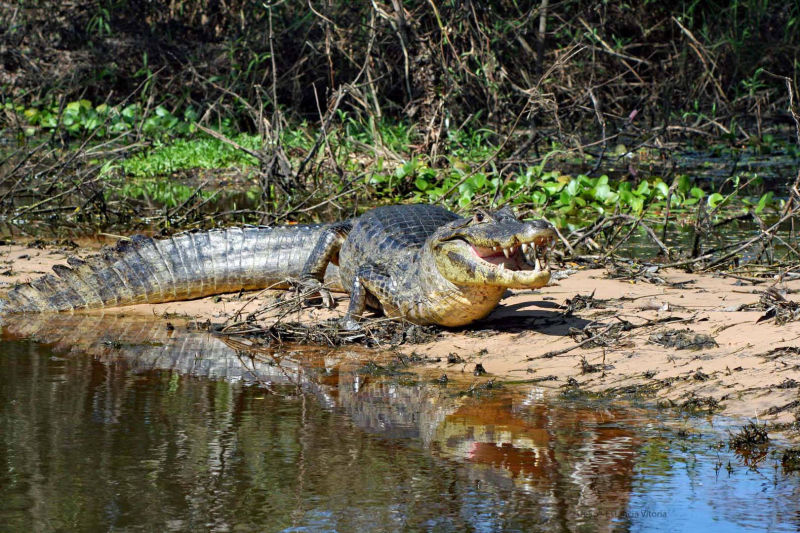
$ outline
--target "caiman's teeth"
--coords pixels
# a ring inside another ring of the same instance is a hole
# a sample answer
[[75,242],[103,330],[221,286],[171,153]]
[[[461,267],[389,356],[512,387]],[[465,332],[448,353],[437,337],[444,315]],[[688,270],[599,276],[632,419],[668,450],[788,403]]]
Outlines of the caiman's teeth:
[[505,263],[500,263],[498,267],[499,272],[500,271],[504,271],[505,269]]
[[536,272],[541,271],[542,267],[540,262],[538,258],[537,257],[534,261],[534,269]]
[[521,246],[523,253],[527,253],[529,247],[528,244],[524,243]]
[[509,258],[509,249],[505,248],[503,248],[503,252],[506,258]]
[[498,247],[496,246],[495,246],[491,249],[495,252],[499,251],[498,250]]

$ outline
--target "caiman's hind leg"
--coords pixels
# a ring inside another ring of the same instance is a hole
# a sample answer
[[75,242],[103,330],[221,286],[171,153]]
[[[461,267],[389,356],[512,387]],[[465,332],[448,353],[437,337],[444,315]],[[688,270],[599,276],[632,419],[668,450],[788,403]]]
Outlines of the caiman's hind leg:
[[329,263],[338,264],[338,255],[344,241],[352,228],[352,221],[343,221],[331,225],[323,232],[313,249],[304,266],[300,282],[300,289],[304,292],[318,292],[323,303],[326,307],[333,308],[334,301],[329,290],[323,286],[324,276]]

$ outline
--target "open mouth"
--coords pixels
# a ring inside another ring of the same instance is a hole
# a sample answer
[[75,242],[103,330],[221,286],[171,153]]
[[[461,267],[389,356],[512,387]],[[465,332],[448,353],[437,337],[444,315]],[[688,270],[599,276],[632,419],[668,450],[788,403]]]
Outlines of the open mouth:
[[507,247],[498,246],[487,248],[474,245],[470,245],[474,254],[481,260],[494,266],[497,270],[526,271],[540,272],[549,270],[548,251],[555,239],[551,236],[542,236],[530,242]]

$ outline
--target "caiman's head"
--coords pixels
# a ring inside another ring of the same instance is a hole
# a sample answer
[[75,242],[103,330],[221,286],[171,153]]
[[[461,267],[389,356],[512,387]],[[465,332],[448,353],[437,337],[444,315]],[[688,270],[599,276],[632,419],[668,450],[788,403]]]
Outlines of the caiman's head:
[[554,242],[556,235],[553,226],[542,220],[522,221],[517,218],[509,207],[495,211],[478,209],[470,219],[461,219],[448,223],[437,230],[427,242],[435,259],[439,272],[451,282],[460,285],[479,285],[512,288],[538,288],[548,284],[550,277],[547,252]]

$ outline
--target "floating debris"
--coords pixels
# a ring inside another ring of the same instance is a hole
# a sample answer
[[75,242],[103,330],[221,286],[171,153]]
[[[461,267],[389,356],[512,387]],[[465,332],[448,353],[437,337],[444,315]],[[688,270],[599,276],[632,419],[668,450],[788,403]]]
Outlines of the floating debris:
[[454,352],[452,352],[448,354],[447,359],[447,363],[450,365],[464,363],[465,361],[463,358]]
[[595,293],[594,290],[591,294],[587,295],[576,294],[575,296],[565,301],[566,306],[562,314],[565,318],[573,315],[574,311],[596,309],[605,309],[607,300],[598,300],[594,298]]
[[688,285],[695,283],[694,279],[676,282],[669,282],[658,274],[661,267],[653,265],[648,266],[632,263],[614,262],[606,265],[607,275],[608,279],[644,282],[659,285],[665,285],[674,288],[684,288]]
[[213,332],[222,335],[257,337],[270,343],[291,343],[333,346],[352,344],[358,344],[370,347],[385,345],[421,344],[435,339],[439,334],[439,328],[432,326],[422,326],[385,318],[362,320],[359,330],[349,330],[341,327],[339,322],[334,320],[311,324],[296,322],[288,322],[278,321],[269,325],[264,325],[247,322],[233,326],[211,328]]
[[609,324],[596,322],[588,324],[583,329],[570,328],[569,334],[575,342],[581,343],[581,348],[610,347],[619,345],[622,339],[622,334],[635,328],[633,324],[621,318],[617,318],[617,322]]
[[766,457],[769,438],[766,424],[759,425],[751,420],[747,425],[743,426],[738,433],[731,434],[728,444],[730,448],[738,455],[742,457],[746,465],[753,466]]
[[781,464],[785,472],[796,472],[800,471],[800,447],[785,449],[781,458]]
[[800,347],[796,346],[787,346],[775,348],[769,351],[759,355],[759,357],[763,357],[768,360],[773,360],[778,359],[785,356],[800,355]]
[[738,433],[732,434],[729,440],[729,447],[739,449],[751,448],[757,446],[762,446],[768,443],[769,439],[766,424],[760,425],[755,422],[750,421],[747,425],[743,426]]
[[795,380],[790,378],[786,378],[783,382],[777,385],[777,388],[782,389],[789,389],[796,388],[800,387],[800,383],[799,382]]
[[[720,408],[720,404],[718,400],[710,396],[700,397],[692,394],[689,399],[685,401],[679,406],[680,410],[688,412],[696,412],[705,411],[709,413],[712,413],[716,411]],[[670,401],[671,406],[675,405]]]
[[581,358],[581,370],[582,374],[602,372],[605,368],[605,365],[601,364],[592,364],[588,362],[585,358]]
[[757,323],[769,320],[774,318],[776,324],[780,325],[800,319],[800,303],[786,299],[780,291],[774,287],[770,287],[761,293],[759,304],[753,307],[755,309],[764,310],[765,314],[760,317],[756,322]]
[[655,333],[649,337],[649,342],[666,347],[681,350],[688,349],[697,350],[718,347],[718,345],[714,338],[706,334],[695,333],[691,330],[687,328],[682,330],[673,329]]

